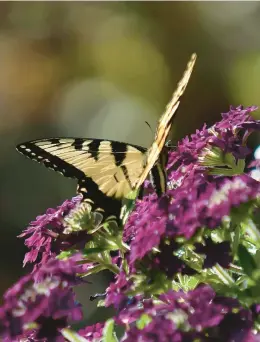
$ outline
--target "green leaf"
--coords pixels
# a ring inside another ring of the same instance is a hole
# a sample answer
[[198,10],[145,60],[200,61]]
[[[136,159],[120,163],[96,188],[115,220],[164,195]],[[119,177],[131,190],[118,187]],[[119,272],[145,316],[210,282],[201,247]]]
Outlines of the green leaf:
[[74,331],[68,328],[65,328],[61,330],[62,335],[66,338],[67,341],[72,342],[87,342],[88,340],[83,337],[79,335]]
[[88,276],[94,274],[98,273],[108,268],[104,265],[98,265],[96,266],[95,266],[87,271],[86,273],[82,274],[82,277]]
[[62,260],[62,259],[66,259],[70,257],[75,253],[78,251],[74,249],[72,249],[70,250],[64,251],[60,253],[57,257],[57,259]]
[[136,324],[137,328],[141,330],[145,328],[152,320],[152,319],[149,315],[145,314],[142,314],[140,318],[137,322]]
[[130,192],[128,195],[128,199],[124,199],[120,214],[120,218],[122,222],[123,226],[125,224],[129,215],[133,209],[135,204],[135,200],[137,196],[137,191],[133,191],[135,192]]
[[240,244],[238,248],[238,259],[239,257],[240,264],[246,274],[250,277],[251,277],[253,272],[257,267],[253,257],[244,246]]
[[95,247],[93,248],[88,248],[83,250],[83,255],[85,256],[89,256],[91,254],[97,254],[102,252],[106,249],[99,247]]
[[248,201],[239,205],[238,207],[232,207],[230,215],[231,219],[233,224],[241,224],[246,220],[248,219],[249,213],[252,207],[252,201]]
[[258,265],[258,270],[260,267],[260,252],[259,248],[256,252],[254,259],[257,265]]
[[117,342],[118,340],[115,334],[114,329],[114,320],[112,319],[107,320],[107,321],[103,330],[103,334],[102,341],[105,342]]
[[232,250],[232,254],[234,257],[237,253],[240,240],[240,226],[236,226],[235,231],[232,233],[231,237],[232,235],[232,241],[231,246]]
[[245,166],[245,160],[243,159],[238,159],[238,161],[236,163],[236,169],[237,173],[242,174],[244,172]]
[[256,245],[257,249],[260,247],[260,232],[258,228],[252,219],[247,217],[247,219],[246,221],[241,223],[241,225],[243,229],[246,233],[247,235],[250,239],[250,241]]
[[235,283],[232,277],[229,273],[228,271],[218,264],[214,265],[211,270],[212,271],[218,276],[220,282],[222,282],[222,283],[230,286],[230,287],[234,286]]

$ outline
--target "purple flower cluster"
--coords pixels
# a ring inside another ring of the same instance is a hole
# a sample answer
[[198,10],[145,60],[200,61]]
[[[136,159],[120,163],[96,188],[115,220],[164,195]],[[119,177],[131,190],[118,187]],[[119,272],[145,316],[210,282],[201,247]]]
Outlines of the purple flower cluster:
[[[211,287],[204,285],[186,293],[179,291],[177,292],[171,291],[160,296],[160,300],[146,305],[144,300],[135,303],[135,305],[125,309],[129,311],[129,317],[133,317],[133,312],[135,311],[136,320],[141,319],[145,314],[148,318],[145,326],[142,330],[137,326],[132,324],[127,331],[123,341],[181,341],[214,341],[217,336],[220,338],[215,341],[232,341],[236,342],[241,341],[245,342],[252,341],[256,341],[255,336],[252,331],[253,324],[252,313],[250,310],[243,309],[237,300],[223,297],[218,297],[215,292]],[[125,311],[121,324],[126,324],[126,318],[127,314]]]
[[125,273],[121,272],[120,274],[116,275],[114,280],[107,289],[106,292],[106,297],[105,304],[107,307],[111,305],[113,305],[117,310],[121,308],[122,306],[122,302],[123,304],[128,300],[128,296],[124,293],[130,289],[132,281],[128,281],[128,280]]
[[60,206],[55,209],[49,208],[46,213],[46,214],[38,216],[35,221],[32,221],[27,229],[25,229],[23,233],[18,236],[23,237],[30,236],[25,239],[25,244],[30,250],[25,256],[24,261],[24,265],[28,263],[28,262],[33,263],[37,262],[38,265],[44,264],[50,259],[56,256],[61,250],[61,248],[58,248],[58,243],[55,244],[64,230],[63,220],[62,222],[63,217],[69,213],[71,209],[75,208],[77,204],[79,204],[82,199],[81,195],[76,197],[72,198],[72,200],[67,200]]
[[[209,168],[215,166],[228,167],[228,162],[225,157],[226,154],[231,153],[236,160],[245,158],[251,151],[250,149],[245,146],[247,139],[252,131],[260,129],[260,121],[254,120],[250,114],[258,108],[256,107],[249,107],[244,109],[240,106],[236,108],[231,107],[229,113],[222,113],[222,120],[213,126],[208,128],[205,124],[201,130],[197,130],[195,134],[193,134],[189,137],[185,137],[178,145],[177,150],[169,154],[169,161],[168,165],[169,173],[169,179],[176,182],[180,181],[187,176],[190,171],[198,169],[205,172],[205,165]],[[219,149],[222,153],[218,155],[213,154],[214,149]]]
[[[260,183],[246,174],[237,175],[236,169],[233,176],[229,169],[230,177],[222,176],[220,169],[225,173],[226,167],[225,155],[229,153],[233,154],[234,160],[244,158],[247,153],[245,148],[239,148],[245,145],[245,141],[253,129],[259,129],[260,125],[258,121],[252,119],[250,114],[256,107],[250,107],[246,109],[239,107],[222,115],[223,119],[211,128],[204,127],[190,138],[186,137],[178,146],[177,150],[169,153],[169,180],[179,185],[173,189],[169,189],[165,195],[158,199],[155,194],[148,195],[141,201],[137,202],[135,210],[131,214],[124,230],[125,240],[131,240],[130,263],[141,259],[155,247],[159,247],[161,240],[169,237],[174,239],[179,236],[189,239],[197,233],[199,229],[206,227],[212,229],[218,228],[226,217],[232,214],[232,209],[259,197],[260,193]],[[210,165],[206,166],[205,162],[213,148],[218,148]],[[219,172],[216,176],[211,175],[212,171],[216,165]],[[222,170],[218,165],[223,166]]]
[[[167,220],[168,198],[163,196],[159,199],[157,199],[156,195],[150,195],[139,203],[132,215],[135,217],[135,222],[131,222],[134,220],[130,217],[129,223],[132,223],[130,230],[133,234],[134,229],[134,238],[131,243],[130,264],[134,263],[137,259],[141,259],[154,247],[158,246],[160,242],[161,236],[165,233]],[[126,225],[126,231],[128,228]],[[141,230],[138,228],[142,227]]]
[[103,335],[104,323],[97,323],[95,324],[79,330],[78,333],[79,335],[83,337],[88,341],[100,341]]
[[[71,333],[69,341],[101,342],[107,333],[114,341],[110,324],[98,323],[75,332],[68,328],[69,324],[83,318],[80,306],[75,300],[73,287],[82,282],[82,277],[108,269],[114,273],[114,278],[103,295],[92,295],[93,299],[102,299],[99,305],[112,306],[117,311],[113,322],[125,331],[120,341],[132,342],[136,341],[149,342],[163,341],[184,342],[194,341],[203,342],[260,342],[259,261],[260,234],[254,217],[259,213],[260,183],[247,172],[245,159],[251,151],[246,144],[250,133],[260,129],[260,121],[254,120],[251,114],[257,107],[243,108],[239,106],[222,115],[222,120],[211,127],[204,126],[194,134],[183,139],[174,151],[169,151],[168,176],[168,190],[160,198],[155,194],[149,181],[145,182],[144,197],[137,201],[123,228],[104,221],[102,214],[94,213],[89,217],[89,210],[82,204],[82,197],[78,196],[54,209],[48,209],[47,213],[38,217],[20,236],[26,237],[25,244],[30,250],[25,257],[24,263],[34,263],[34,271],[21,279],[5,293],[3,305],[0,309],[0,335],[4,342],[25,340],[39,342],[54,341],[67,342],[65,335]],[[253,162],[249,167],[259,167],[259,162]],[[70,257],[59,261],[57,255],[61,258]]]
[[219,177],[211,179],[201,174],[195,173],[191,173],[185,180],[181,186],[175,190],[171,190],[170,194],[173,198],[169,209],[170,215],[167,226],[169,234],[180,235],[190,238],[200,227],[217,228],[221,223],[223,219],[231,213],[232,208],[238,207],[242,204],[255,199],[260,195],[260,183],[247,175],[241,175],[228,178]]
[[242,204],[258,198],[260,194],[260,183],[246,174],[227,178],[221,177],[215,178],[198,173],[194,171],[183,181],[181,186],[174,190],[169,190],[166,196],[158,200],[156,199],[155,195],[149,195],[144,200],[137,203],[135,211],[130,216],[128,224],[125,227],[126,235],[134,237],[130,243],[131,248],[130,253],[130,264],[141,259],[155,247],[158,247],[163,239],[168,238],[174,238],[182,236],[188,239],[192,237],[197,231],[203,227],[214,229],[220,227],[224,218],[232,214],[232,209],[241,206]]
[[82,272],[82,268],[76,264],[74,258],[63,261],[54,259],[49,261],[34,273],[23,277],[12,287],[4,294],[4,303],[0,310],[0,335],[10,341],[27,336],[33,335],[35,340],[52,339],[60,337],[60,330],[68,325],[68,319],[73,321],[82,319],[82,313],[80,305],[75,300],[75,296],[71,287],[82,282],[76,274]]
[[123,339],[124,342],[143,341],[151,342],[156,341],[166,341],[179,342],[183,341],[181,332],[177,331],[176,327],[173,321],[162,316],[158,316],[153,319],[145,328],[141,330],[136,327],[134,327],[128,331],[126,335]]

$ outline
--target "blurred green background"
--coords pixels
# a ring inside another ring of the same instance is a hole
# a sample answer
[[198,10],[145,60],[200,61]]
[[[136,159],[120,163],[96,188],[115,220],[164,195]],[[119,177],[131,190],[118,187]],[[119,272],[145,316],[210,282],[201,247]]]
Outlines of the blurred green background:
[[[0,195],[1,245],[0,252],[1,274],[0,290],[1,294],[23,274],[22,263],[25,250],[22,240],[15,238],[36,216],[45,212],[48,207],[54,207],[75,194],[76,183],[50,171],[18,154],[14,149],[17,143],[37,138],[64,136],[107,138],[141,145],[147,147],[153,139],[153,134],[144,121],[148,121],[153,129],[183,72],[192,52],[198,53],[197,63],[179,110],[172,132],[172,140],[176,141],[206,122],[210,124],[220,117],[220,113],[228,111],[230,105],[260,105],[260,2],[197,2],[0,2],[0,131],[1,138],[0,161],[1,191]],[[79,300],[85,298],[86,314],[89,320],[95,319],[95,306],[87,301],[89,295],[105,289],[106,276],[93,278],[93,284],[79,292]],[[252,146],[259,145],[256,136],[251,141]]]

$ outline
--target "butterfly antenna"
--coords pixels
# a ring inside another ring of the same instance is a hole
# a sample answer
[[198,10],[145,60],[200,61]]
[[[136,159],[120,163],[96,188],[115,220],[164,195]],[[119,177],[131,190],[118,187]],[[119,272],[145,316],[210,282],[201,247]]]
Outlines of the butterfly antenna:
[[145,122],[150,129],[153,134],[154,134],[154,131],[152,129],[150,124],[146,121]]
[[90,301],[93,301],[97,299],[104,299],[106,297],[106,293],[98,293],[89,297]]

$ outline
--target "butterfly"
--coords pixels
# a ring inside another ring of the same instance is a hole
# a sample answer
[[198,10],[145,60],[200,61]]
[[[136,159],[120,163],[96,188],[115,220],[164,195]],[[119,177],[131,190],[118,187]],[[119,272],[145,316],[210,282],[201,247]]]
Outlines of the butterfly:
[[196,61],[196,54],[192,54],[182,78],[179,83],[171,99],[159,121],[156,130],[154,141],[148,150],[139,146],[116,141],[86,138],[53,138],[37,140],[22,143],[17,146],[17,150],[31,159],[43,164],[48,168],[56,171],[67,177],[73,178],[78,180],[78,187],[77,192],[82,194],[85,200],[92,204],[92,209],[99,209],[109,215],[119,216],[121,205],[120,201],[128,196],[131,191],[138,191],[149,174],[151,175],[152,182],[158,195],[166,190],[165,162],[166,163],[165,155],[162,151],[165,145],[167,137],[171,128],[173,119],[179,105],[180,99],[186,88]]

